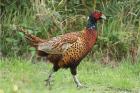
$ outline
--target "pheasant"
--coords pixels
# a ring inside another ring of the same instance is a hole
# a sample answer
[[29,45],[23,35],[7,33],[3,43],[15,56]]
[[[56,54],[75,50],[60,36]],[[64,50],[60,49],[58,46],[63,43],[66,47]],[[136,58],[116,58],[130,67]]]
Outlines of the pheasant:
[[46,85],[49,85],[52,77],[53,73],[57,71],[61,68],[70,68],[71,73],[73,77],[74,82],[76,83],[77,87],[81,87],[83,86],[80,82],[77,77],[77,67],[81,61],[91,50],[96,41],[97,37],[97,29],[96,25],[98,20],[102,19],[106,19],[105,15],[98,11],[93,11],[89,17],[88,22],[86,28],[81,31],[77,32],[73,32],[67,33],[66,34],[57,36],[47,40],[43,39],[40,38],[30,34],[26,31],[24,29],[20,29],[25,35],[26,37],[32,44],[36,49],[37,50],[37,54],[42,57],[46,57],[46,59],[50,61],[53,65],[53,67],[50,72],[48,79],[46,81]]

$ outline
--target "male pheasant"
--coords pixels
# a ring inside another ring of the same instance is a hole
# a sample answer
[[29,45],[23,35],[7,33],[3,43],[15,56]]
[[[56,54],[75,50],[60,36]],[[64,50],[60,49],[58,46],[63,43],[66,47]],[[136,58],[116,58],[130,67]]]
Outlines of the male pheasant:
[[106,17],[100,12],[96,11],[92,13],[91,13],[90,17],[89,15],[88,23],[86,27],[83,31],[78,32],[74,32],[66,33],[66,34],[55,37],[52,38],[47,40],[41,39],[38,37],[34,36],[30,34],[26,31],[24,29],[20,29],[20,31],[24,32],[25,35],[27,39],[29,39],[32,44],[33,44],[37,51],[37,53],[39,56],[46,57],[53,65],[53,67],[51,71],[47,80],[46,81],[47,85],[49,84],[53,73],[57,71],[61,68],[70,68],[71,73],[73,77],[75,84],[76,82],[77,87],[82,87],[82,85],[79,81],[76,75],[77,73],[77,67],[81,61],[91,50],[96,41],[97,36],[97,32],[96,25],[97,21],[101,19],[106,19]]

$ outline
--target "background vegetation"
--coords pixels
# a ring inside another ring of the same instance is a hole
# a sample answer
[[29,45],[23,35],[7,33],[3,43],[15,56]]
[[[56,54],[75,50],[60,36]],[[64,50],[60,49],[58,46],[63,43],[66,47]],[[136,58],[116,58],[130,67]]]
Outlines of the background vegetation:
[[11,56],[15,55],[20,56],[33,50],[29,45],[24,38],[24,36],[16,30],[13,28],[17,25],[19,25],[27,27],[31,33],[43,38],[49,38],[57,35],[66,33],[67,32],[78,31],[82,30],[85,26],[87,22],[87,17],[94,9],[96,4],[96,10],[99,10],[103,12],[108,18],[109,19],[103,23],[105,24],[98,24],[98,28],[99,36],[97,43],[93,49],[94,53],[91,53],[91,56],[94,56],[94,58],[102,57],[106,57],[103,55],[107,55],[110,60],[110,57],[116,60],[119,60],[123,58],[128,56],[131,53],[135,55],[136,55],[140,45],[139,46],[140,40],[140,22],[139,18],[140,14],[140,6],[139,8],[140,1],[138,0],[122,0],[124,1],[118,0],[85,0],[56,0],[36,0],[38,1],[32,0],[13,0],[7,1],[9,0],[5,0],[1,2],[1,37],[0,46],[1,52],[3,56]]
[[[116,89],[130,90],[126,92],[130,92],[138,90],[140,77],[139,65],[140,63],[140,4],[140,0],[2,0],[0,3],[1,9],[0,22],[0,59],[1,57],[0,66],[0,75],[3,75],[3,73],[8,73],[7,77],[0,76],[0,88],[6,90],[8,86],[11,87],[19,85],[15,79],[18,78],[20,82],[22,77],[27,78],[27,79],[34,76],[30,73],[34,72],[34,69],[37,69],[37,65],[40,67],[37,75],[31,80],[27,81],[24,85],[18,87],[24,87],[25,91],[19,90],[23,93],[29,93],[29,86],[25,87],[29,82],[37,85],[31,87],[35,90],[39,83],[39,91],[43,89],[42,85],[39,81],[44,79],[43,74],[45,70],[45,66],[40,63],[34,66],[31,62],[24,62],[30,59],[31,61],[35,53],[34,47],[33,49],[24,37],[16,28],[17,25],[23,26],[27,28],[29,32],[33,34],[42,38],[48,38],[69,32],[78,31],[82,30],[86,26],[87,20],[88,15],[94,10],[98,10],[102,12],[107,16],[107,20],[99,23],[98,26],[98,40],[96,44],[93,48],[93,50],[84,61],[88,61],[84,64],[88,65],[85,69],[83,65],[80,68],[82,74],[81,78],[85,83],[86,81],[84,77],[85,73],[90,73],[88,69],[93,65],[94,69],[90,69],[90,71],[94,71],[99,70],[99,72],[94,72],[93,76],[91,76],[92,79],[88,81],[89,85],[93,81],[98,86],[92,86],[96,88],[101,85],[103,86],[103,91],[107,89],[108,85],[112,91],[116,91]],[[58,88],[60,83],[59,79],[61,75],[56,75],[58,80],[56,84],[59,84],[54,86]],[[13,73],[16,73],[14,77],[12,77],[13,81],[10,81],[9,79]],[[27,77],[21,74],[22,71],[25,72],[27,71]],[[123,72],[129,75],[122,79]],[[87,91],[92,93],[94,88],[88,88],[92,91],[85,90],[83,93]],[[97,63],[107,64],[107,67],[104,67]],[[67,78],[70,81],[64,80],[68,82],[62,83],[64,84],[70,83],[72,81]],[[40,77],[34,78],[38,75],[42,76],[43,78],[38,78]],[[68,88],[70,86],[66,86],[66,92],[69,91]],[[101,77],[105,77],[104,79],[96,80]],[[21,58],[26,58],[26,60],[21,61]],[[11,91],[13,88],[9,88],[7,91]],[[72,91],[78,91],[72,88],[71,92]],[[117,82],[115,77],[119,77]],[[116,68],[117,70],[112,69],[111,67]],[[130,63],[136,64],[131,66]],[[90,78],[89,74],[85,74]],[[113,73],[119,74],[117,76]],[[13,84],[10,86],[6,84]],[[74,85],[71,83],[70,87]],[[65,88],[64,85],[61,89]],[[132,72],[128,70],[132,70]],[[111,76],[109,77],[105,75]]]

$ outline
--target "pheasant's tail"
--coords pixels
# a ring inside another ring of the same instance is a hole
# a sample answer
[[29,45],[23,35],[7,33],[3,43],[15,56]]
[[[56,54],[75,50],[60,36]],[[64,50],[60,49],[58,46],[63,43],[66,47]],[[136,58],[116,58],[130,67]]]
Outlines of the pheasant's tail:
[[47,40],[42,39],[29,33],[27,30],[22,27],[18,27],[18,30],[23,33],[28,40],[29,40],[32,45],[38,45],[40,43],[46,42]]

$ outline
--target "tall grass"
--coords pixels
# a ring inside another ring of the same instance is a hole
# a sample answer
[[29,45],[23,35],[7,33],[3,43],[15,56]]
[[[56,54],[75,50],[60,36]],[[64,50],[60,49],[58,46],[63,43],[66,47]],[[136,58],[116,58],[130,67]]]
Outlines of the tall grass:
[[[2,8],[1,23],[2,29],[1,34],[0,49],[3,55],[10,55],[8,56],[17,55],[22,55],[24,54],[32,51],[32,48],[28,48],[30,47],[27,42],[21,34],[15,29],[14,28],[15,25],[21,25],[27,27],[31,33],[43,38],[48,38],[69,32],[82,30],[85,26],[87,22],[86,21],[87,17],[91,11],[95,8],[95,5],[93,7],[93,2],[91,1],[80,0],[74,1],[76,0],[67,1],[61,0],[55,1],[51,0],[51,1],[47,0],[36,4],[36,2],[25,0],[26,1],[18,0],[20,1],[15,1],[13,2],[12,0],[8,2],[4,1],[2,3]],[[114,1],[108,0],[109,1],[98,0],[96,5],[96,9],[97,9],[105,13],[106,16],[108,16],[108,20],[103,22],[103,24],[98,23],[98,28],[99,36],[98,40],[94,48],[93,49],[93,53],[90,55],[96,58],[100,58],[106,55],[111,59],[112,58],[115,60],[119,60],[125,58],[129,55],[131,54],[130,51],[131,49],[136,48],[136,52],[138,51],[140,44],[140,25],[139,14],[140,16],[139,0],[125,0],[121,1],[117,0],[112,0]]]

